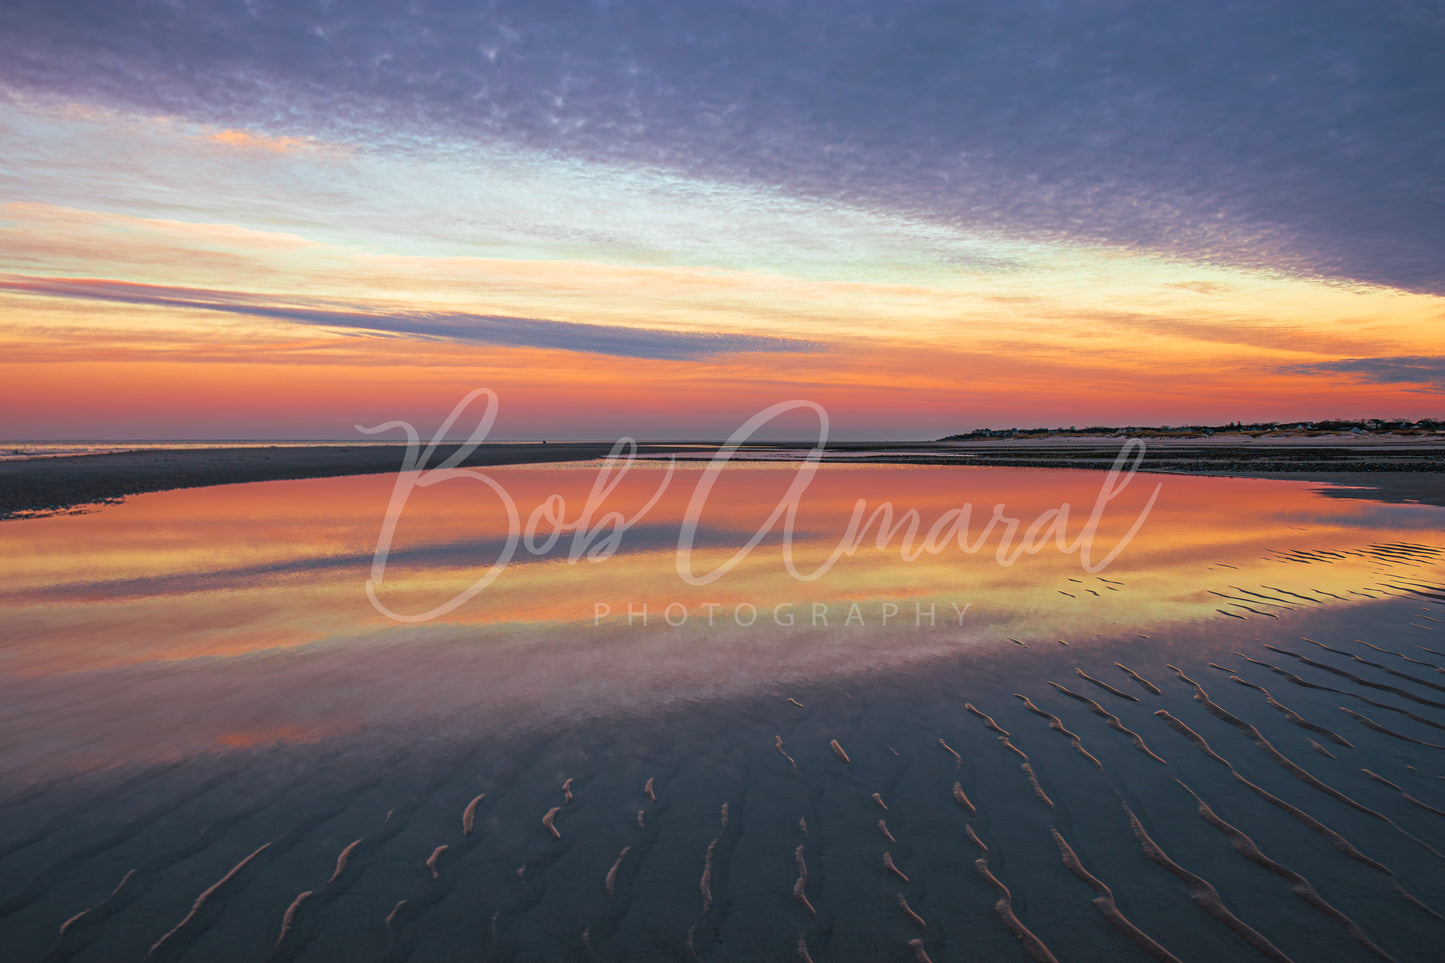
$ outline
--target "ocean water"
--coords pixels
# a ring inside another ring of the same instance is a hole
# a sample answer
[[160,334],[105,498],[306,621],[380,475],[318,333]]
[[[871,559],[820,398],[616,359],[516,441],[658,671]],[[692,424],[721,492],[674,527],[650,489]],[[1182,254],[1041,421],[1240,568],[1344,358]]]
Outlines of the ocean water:
[[1445,509],[1336,498],[1307,483],[996,468],[871,466],[752,464],[725,469],[653,463],[513,466],[446,476],[369,476],[228,486],[139,496],[92,513],[0,522],[0,960],[1058,960],[1435,959],[1445,921]]

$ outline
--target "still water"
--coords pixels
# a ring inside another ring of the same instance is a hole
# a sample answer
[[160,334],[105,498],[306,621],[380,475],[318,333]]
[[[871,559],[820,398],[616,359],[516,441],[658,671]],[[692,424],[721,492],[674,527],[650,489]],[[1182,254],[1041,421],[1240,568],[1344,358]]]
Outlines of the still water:
[[[1445,913],[1445,603],[1444,509],[1329,497],[1310,483],[993,468],[822,465],[803,489],[797,464],[734,465],[717,475],[694,463],[503,467],[398,493],[393,475],[278,482],[148,494],[96,512],[0,523],[0,959],[1001,959],[1332,959],[1430,959]],[[1072,867],[1107,885],[1126,926],[1091,904],[1104,893]]]

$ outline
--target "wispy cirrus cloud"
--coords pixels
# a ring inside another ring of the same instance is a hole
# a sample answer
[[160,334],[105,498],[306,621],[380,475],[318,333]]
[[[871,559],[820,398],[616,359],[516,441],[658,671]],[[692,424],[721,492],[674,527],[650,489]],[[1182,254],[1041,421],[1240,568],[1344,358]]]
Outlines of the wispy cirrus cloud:
[[605,325],[455,311],[410,311],[380,306],[345,304],[320,299],[136,283],[105,279],[4,275],[0,277],[0,290],[32,295],[213,312],[292,322],[310,326],[363,331],[383,336],[398,335],[473,344],[543,348],[633,358],[682,360],[752,352],[817,352],[825,349],[820,343],[796,339],[750,334],[681,331],[617,325]]
[[1281,367],[1280,372],[1299,374],[1338,374],[1351,376],[1367,382],[1386,384],[1416,384],[1430,386],[1431,390],[1445,391],[1445,356],[1396,356],[1386,357],[1345,359],[1329,362],[1294,364]]
[[1154,336],[1175,339],[1182,343],[1209,344],[1259,350],[1327,354],[1378,349],[1379,343],[1368,335],[1333,326],[1311,326],[1303,322],[1286,322],[1221,314],[1206,316],[1161,317],[1135,312],[1111,310],[1107,311],[1073,311],[1070,316],[1133,335]]

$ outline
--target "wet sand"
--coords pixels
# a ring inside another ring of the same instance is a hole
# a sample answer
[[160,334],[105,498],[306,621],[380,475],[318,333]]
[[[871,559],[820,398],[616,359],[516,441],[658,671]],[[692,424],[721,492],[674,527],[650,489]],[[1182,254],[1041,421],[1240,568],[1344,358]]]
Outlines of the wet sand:
[[[30,459],[0,462],[0,518],[26,513],[58,511],[149,492],[250,482],[398,472],[407,453],[404,445],[390,446],[263,447],[158,450]],[[577,461],[605,457],[612,445],[600,443],[508,444],[484,444],[462,463],[468,467]],[[453,453],[458,446],[440,446],[432,462],[438,464]],[[648,454],[664,454],[677,449],[669,446],[645,446]]]
[[[1210,543],[1189,561],[1209,599],[1202,618],[1149,617],[1154,565],[1065,586],[1046,632],[996,631],[940,652],[874,645],[867,669],[847,670],[845,632],[821,629],[812,639],[830,670],[783,671],[810,641],[793,633],[759,633],[756,646],[678,646],[690,673],[673,683],[645,673],[668,636],[643,634],[632,661],[582,626],[560,627],[507,651],[485,632],[417,633],[391,645],[340,645],[110,668],[77,666],[51,681],[17,672],[0,692],[7,739],[47,745],[33,777],[0,780],[0,959],[97,961],[796,960],[1435,960],[1445,928],[1445,557],[1432,510],[1371,506],[1432,523],[1402,536],[1250,548],[1251,568],[1219,563]],[[288,708],[367,702],[370,713],[347,729],[289,734],[283,728],[196,751],[113,753],[115,734],[189,728],[175,696],[185,692],[212,717],[242,699],[283,724]],[[175,632],[124,597],[119,612],[152,634]],[[56,746],[80,742],[103,762],[70,770]],[[32,522],[33,527],[110,522],[137,504],[92,516]],[[184,591],[230,598],[235,586],[213,583]],[[546,689],[524,686],[528,665],[549,681]],[[316,583],[300,583],[330,625]],[[165,596],[167,617],[180,621],[179,594]],[[215,688],[193,692],[206,671]]]
[[[1323,483],[1320,492],[1330,497],[1353,498],[1400,503],[1417,503],[1445,507],[1445,469],[1427,472],[1411,471],[1359,471],[1351,472],[1329,471],[1307,472],[1239,472],[1217,473],[1246,477],[1304,480]],[[1213,472],[1197,472],[1197,474],[1217,474]]]
[[[1334,497],[1359,497],[1385,501],[1445,505],[1445,438],[1397,439],[1374,437],[1333,436],[1327,439],[1310,438],[1250,439],[1144,439],[1145,449],[1139,471],[1148,472],[1280,479],[1318,482],[1331,487],[1321,490]],[[840,446],[834,460],[846,460],[849,452],[860,460],[927,464],[967,464],[1014,467],[1108,469],[1118,456],[1124,440],[1074,438],[944,443],[901,450],[899,446]],[[879,457],[876,449],[887,449],[889,453]]]
[[[166,450],[0,461],[0,519],[28,513],[61,511],[147,492],[247,482],[387,473],[399,470],[407,450],[402,446],[321,446]],[[1445,506],[1445,442],[1432,439],[1400,441],[1342,436],[1321,444],[1316,440],[1252,440],[1247,444],[1147,438],[1142,471],[1320,481],[1334,487],[1329,494]],[[1122,439],[1098,439],[949,443],[839,443],[828,446],[828,461],[879,464],[953,464],[1049,468],[1108,468],[1119,454]],[[606,457],[610,443],[583,442],[546,444],[483,444],[463,464],[469,467],[578,461]],[[708,456],[716,446],[704,443],[650,443],[639,446],[639,457]],[[801,457],[808,444],[769,444],[744,448],[735,459]],[[433,463],[440,462],[456,448],[440,447]]]
[[801,684],[744,698],[686,701],[663,711],[572,720],[502,738],[477,736],[463,719],[304,745],[260,747],[170,764],[33,785],[8,803],[0,840],[0,949],[6,959],[143,960],[817,960],[1432,959],[1445,929],[1445,837],[1445,698],[1439,623],[1417,621],[1422,607],[1442,616],[1441,596],[1382,599],[1363,613],[1371,645],[1350,641],[1356,628],[1304,603],[1265,616],[1164,630],[1146,643],[1128,633],[1067,647],[1041,640],[851,682]]

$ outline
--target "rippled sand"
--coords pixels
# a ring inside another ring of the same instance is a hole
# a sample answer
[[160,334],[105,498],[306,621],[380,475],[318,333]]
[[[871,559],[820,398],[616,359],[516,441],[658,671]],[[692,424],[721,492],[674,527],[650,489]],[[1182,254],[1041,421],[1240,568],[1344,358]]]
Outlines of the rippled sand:
[[[933,636],[898,636],[901,658],[874,658],[886,632],[775,633],[755,644],[693,654],[694,680],[647,665],[698,636],[602,634],[615,648],[567,644],[579,626],[539,629],[514,643],[513,698],[465,700],[468,679],[497,654],[474,644],[470,661],[450,628],[365,649],[317,646],[58,671],[8,679],[3,751],[13,773],[0,802],[0,960],[161,960],[1233,960],[1435,960],[1445,924],[1445,551],[1432,532],[1380,542],[1362,538],[1232,550],[1229,563],[1209,559],[1206,547],[1169,560],[1174,576],[1151,584],[1162,555],[1132,573],[1050,578],[1012,598],[1043,615]],[[236,713],[226,694],[281,728],[220,740],[163,731],[164,720],[203,725],[207,707],[192,690],[208,678],[217,715]],[[175,698],[128,722],[114,713],[128,683],[155,697],[174,681]],[[301,727],[309,685],[318,720],[374,703],[344,725]],[[116,587],[98,609],[119,621],[135,602]],[[39,758],[25,746],[48,741],[58,753]],[[258,599],[285,599],[283,578]]]
[[1147,640],[1124,636],[1090,645],[1012,647],[870,680],[678,705],[663,713],[614,714],[517,738],[469,740],[464,732],[380,731],[308,745],[216,754],[176,764],[35,785],[8,802],[1,856],[5,959],[538,959],[782,959],[969,958],[1000,959],[1430,959],[1442,931],[1445,829],[1445,673],[1444,590],[1434,587],[1363,607],[1346,627],[1303,610],[1239,623],[1227,619]]

